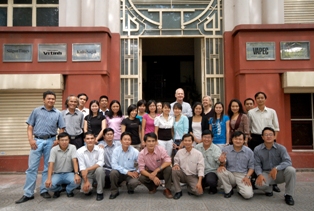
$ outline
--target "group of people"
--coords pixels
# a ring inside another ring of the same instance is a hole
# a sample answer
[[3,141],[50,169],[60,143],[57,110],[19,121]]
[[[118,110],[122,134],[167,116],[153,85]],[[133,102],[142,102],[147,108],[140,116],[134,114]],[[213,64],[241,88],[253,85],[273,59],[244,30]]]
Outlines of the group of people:
[[[290,205],[294,205],[293,197],[296,177],[296,173],[286,148],[275,142],[280,128],[275,110],[265,106],[266,94],[262,92],[255,93],[254,99],[248,98],[244,101],[245,113],[241,102],[237,99],[231,99],[226,116],[223,103],[218,102],[212,107],[212,102],[210,96],[204,96],[201,102],[197,102],[191,107],[189,103],[184,102],[184,90],[180,88],[175,91],[176,101],[172,103],[141,100],[127,108],[127,118],[123,116],[119,100],[112,100],[109,105],[109,98],[103,94],[98,100],[92,100],[87,109],[85,106],[89,96],[83,93],[76,96],[72,95],[68,96],[65,103],[66,109],[61,112],[54,107],[56,96],[52,91],[43,92],[43,99],[44,105],[34,109],[27,121],[28,128],[27,133],[31,148],[23,197],[15,203],[23,203],[33,198],[40,158],[44,156],[44,169],[42,173],[42,181],[40,189],[40,195],[45,198],[52,198],[48,191],[54,192],[53,198],[58,198],[64,190],[69,198],[74,196],[73,190],[77,188],[86,195],[91,195],[94,186],[97,192],[96,201],[104,200],[103,189],[110,188],[111,193],[108,199],[115,199],[119,194],[119,185],[126,180],[128,194],[133,194],[136,187],[141,183],[147,187],[150,194],[154,194],[162,183],[165,187],[163,193],[168,198],[179,199],[182,195],[182,183],[186,183],[188,195],[201,195],[208,186],[208,193],[216,194],[220,181],[223,186],[225,198],[230,198],[233,193],[233,188],[237,188],[239,195],[246,199],[252,198],[255,188],[263,190],[266,196],[273,196],[273,191],[280,192],[276,184],[285,182],[285,202]],[[172,195],[172,185],[174,190],[174,195]]]

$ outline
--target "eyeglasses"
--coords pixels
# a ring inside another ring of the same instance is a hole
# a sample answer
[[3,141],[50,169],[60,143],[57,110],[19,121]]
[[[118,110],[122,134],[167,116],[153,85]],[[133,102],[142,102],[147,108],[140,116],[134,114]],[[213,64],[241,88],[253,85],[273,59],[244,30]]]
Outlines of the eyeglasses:
[[262,136],[269,137],[267,136],[271,137],[275,135],[272,133],[268,133],[270,134],[265,134]]

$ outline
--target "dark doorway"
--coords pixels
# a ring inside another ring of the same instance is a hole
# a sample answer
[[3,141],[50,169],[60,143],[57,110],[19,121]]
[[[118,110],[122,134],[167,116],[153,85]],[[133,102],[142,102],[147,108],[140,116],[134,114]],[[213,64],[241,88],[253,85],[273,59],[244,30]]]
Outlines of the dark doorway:
[[[174,95],[176,89],[180,87],[184,89],[186,93],[189,91],[194,84],[194,56],[143,56],[142,60],[145,67],[143,65],[143,71],[145,71],[145,77],[143,77],[143,98],[147,100],[152,99],[159,101],[166,102],[173,102],[175,99]],[[188,100],[187,93],[185,99]]]

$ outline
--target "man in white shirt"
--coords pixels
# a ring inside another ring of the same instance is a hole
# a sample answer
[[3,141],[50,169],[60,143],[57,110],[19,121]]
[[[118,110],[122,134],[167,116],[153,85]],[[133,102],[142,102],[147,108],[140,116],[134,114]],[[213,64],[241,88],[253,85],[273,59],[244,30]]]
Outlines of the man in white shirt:
[[86,103],[88,100],[88,96],[84,93],[80,93],[79,95],[78,93],[78,97],[77,95],[79,101],[78,110],[82,112],[84,115],[84,119],[85,117],[85,116],[89,115],[89,109],[85,107]]
[[193,113],[192,115],[192,109],[189,103],[187,103],[183,101],[184,97],[184,90],[182,88],[178,88],[175,93],[175,95],[176,101],[172,103],[171,104],[171,108],[170,115],[174,117],[173,106],[175,103],[180,103],[182,106],[182,114],[183,114],[188,117],[192,117]]

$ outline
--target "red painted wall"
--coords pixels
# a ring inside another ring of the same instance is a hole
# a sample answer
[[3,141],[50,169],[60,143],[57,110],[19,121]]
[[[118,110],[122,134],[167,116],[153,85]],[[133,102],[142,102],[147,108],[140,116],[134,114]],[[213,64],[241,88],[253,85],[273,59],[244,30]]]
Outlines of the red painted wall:
[[[314,152],[292,152],[290,105],[290,95],[284,93],[282,86],[281,77],[282,73],[289,71],[314,71],[314,61],[313,57],[309,60],[280,60],[280,41],[310,41],[310,52],[314,52],[314,24],[276,24],[274,25],[239,25],[231,32],[224,32],[224,52],[225,80],[225,89],[226,105],[232,98],[239,98],[242,102],[248,97],[254,98],[255,93],[259,91],[265,92],[267,96],[266,106],[276,110],[279,120],[280,130],[277,141],[285,146],[290,153],[294,166],[298,168],[314,168]],[[275,42],[276,56],[276,60],[266,61],[246,61],[246,42]]]
[[[94,99],[98,100],[101,95],[107,95],[110,100],[115,99],[120,100],[120,35],[116,33],[111,33],[109,29],[104,27],[0,27],[0,45],[11,43],[29,43],[33,44],[33,62],[26,63],[22,62],[12,63],[3,63],[1,60],[0,70],[0,74],[52,74],[54,73],[63,74],[65,84],[62,102],[65,102],[66,97],[71,94],[77,95],[78,93],[85,92],[89,97],[89,102]],[[67,43],[67,62],[38,62],[38,43]],[[101,62],[72,62],[72,43],[101,43]],[[0,172],[9,171],[26,171],[28,163],[28,156],[0,156]],[[0,52],[0,58],[4,57],[2,49]],[[40,170],[43,167],[41,162]]]

